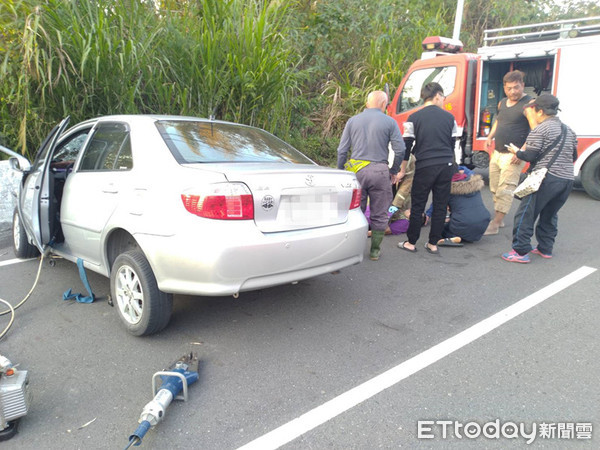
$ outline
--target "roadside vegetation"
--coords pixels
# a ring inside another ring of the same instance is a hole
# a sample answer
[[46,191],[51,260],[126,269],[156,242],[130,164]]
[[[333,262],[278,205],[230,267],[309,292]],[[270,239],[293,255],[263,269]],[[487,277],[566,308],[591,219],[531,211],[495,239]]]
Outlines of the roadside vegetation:
[[[125,0],[0,0],[0,143],[32,158],[39,144],[55,124],[69,114],[74,122],[101,115],[139,113],[181,114],[241,122],[266,129],[287,140],[321,164],[333,164],[339,136],[348,117],[361,110],[367,93],[388,83],[392,94],[411,62],[421,54],[421,41],[428,35],[452,36],[456,3],[444,0]],[[476,51],[484,29],[567,18],[600,15],[598,2],[569,0],[556,7],[554,0],[466,0],[461,36],[467,51]]]

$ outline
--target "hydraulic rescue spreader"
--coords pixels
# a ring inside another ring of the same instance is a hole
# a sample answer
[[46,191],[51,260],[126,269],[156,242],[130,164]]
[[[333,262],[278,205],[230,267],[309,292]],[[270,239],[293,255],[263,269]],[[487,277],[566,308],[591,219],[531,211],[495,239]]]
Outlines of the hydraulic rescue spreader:
[[[198,380],[198,361],[197,357],[193,352],[184,356],[173,364],[167,371],[162,371],[155,373],[152,379],[152,383],[153,399],[144,407],[139,420],[140,425],[129,438],[129,442],[125,449],[129,449],[132,446],[139,446],[143,438],[149,429],[159,423],[163,418],[166,409],[174,399],[187,401],[188,391],[188,386]],[[162,384],[157,387],[157,380],[160,376],[162,380]],[[178,394],[183,391],[182,395]]]

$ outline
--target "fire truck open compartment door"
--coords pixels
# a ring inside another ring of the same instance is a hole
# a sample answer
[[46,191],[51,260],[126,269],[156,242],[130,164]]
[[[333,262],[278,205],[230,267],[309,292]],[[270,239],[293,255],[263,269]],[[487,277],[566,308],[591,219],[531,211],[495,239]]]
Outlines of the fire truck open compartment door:
[[483,125],[484,120],[493,124],[498,111],[498,104],[505,96],[503,86],[503,78],[505,74],[513,70],[519,70],[525,73],[525,93],[535,98],[543,93],[551,93],[555,76],[555,55],[542,58],[520,60],[520,59],[509,60],[487,61],[482,62],[479,106],[479,126],[477,130],[477,138],[485,138],[488,132]]

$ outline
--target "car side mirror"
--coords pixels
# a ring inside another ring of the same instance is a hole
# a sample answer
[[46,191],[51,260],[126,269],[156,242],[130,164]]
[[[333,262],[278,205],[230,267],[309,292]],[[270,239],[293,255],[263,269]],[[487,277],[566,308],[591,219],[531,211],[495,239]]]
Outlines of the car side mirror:
[[14,170],[21,172],[25,172],[31,169],[31,164],[28,159],[16,152],[0,144],[0,152],[7,154],[9,157],[9,166]]
[[29,162],[26,158],[13,156],[9,158],[9,167],[14,170],[20,172],[26,172],[30,170],[31,166]]

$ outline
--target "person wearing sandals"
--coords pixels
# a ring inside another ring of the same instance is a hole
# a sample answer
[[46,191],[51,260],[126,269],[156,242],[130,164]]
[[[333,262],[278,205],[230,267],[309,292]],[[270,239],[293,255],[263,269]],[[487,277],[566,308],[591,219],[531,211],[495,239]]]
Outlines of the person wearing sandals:
[[[572,129],[562,123],[557,116],[559,101],[554,95],[543,94],[525,106],[537,125],[530,133],[522,150],[514,146],[508,146],[516,158],[535,164],[536,168],[547,167],[548,171],[538,190],[522,198],[521,203],[514,218],[512,251],[502,254],[503,260],[519,263],[530,263],[529,252],[547,259],[552,257],[555,240],[558,230],[558,212],[566,201],[573,187],[574,173],[574,162],[577,155],[577,143],[576,136]],[[535,231],[537,247],[533,248],[530,241]]]
[[[388,209],[392,199],[392,185],[400,181],[404,174],[406,165],[403,161],[405,150],[405,145],[396,121],[385,113],[388,102],[387,94],[382,91],[374,91],[368,94],[365,110],[349,119],[344,129],[338,148],[337,168],[355,172],[362,189],[361,196],[361,209],[365,213],[368,199],[370,210],[371,242],[370,259],[374,261],[379,259],[381,251],[381,244],[389,221]],[[394,159],[390,169],[388,165],[389,150],[390,145],[394,153]],[[348,153],[351,149],[351,159],[348,160]]]
[[481,194],[484,183],[482,176],[463,166],[458,166],[457,170],[452,179],[451,192],[448,204],[449,216],[446,221],[442,234],[442,239],[438,242],[438,246],[459,247],[464,242],[475,242],[480,240],[486,230],[491,219],[490,214],[483,201]]
[[504,217],[510,211],[513,200],[513,192],[516,187],[525,163],[519,159],[513,158],[505,146],[512,142],[519,147],[523,146],[531,127],[530,119],[525,113],[523,108],[532,98],[524,92],[524,73],[518,70],[514,70],[504,75],[503,80],[503,86],[506,97],[498,105],[498,112],[485,143],[485,149],[492,152],[489,167],[489,184],[490,190],[493,195],[494,215],[484,235],[497,235],[504,224]]
[[407,152],[412,152],[416,158],[415,171],[411,193],[411,206],[407,236],[407,241],[399,243],[397,247],[410,252],[417,252],[416,243],[419,239],[423,220],[423,215],[428,197],[431,191],[433,200],[433,210],[428,242],[425,243],[425,251],[434,254],[440,254],[436,244],[442,237],[448,201],[450,194],[451,182],[454,171],[454,153],[455,139],[458,135],[456,122],[451,114],[443,109],[445,98],[442,86],[434,81],[424,85],[421,91],[421,97],[424,101],[424,108],[410,115],[404,125],[404,136]]

